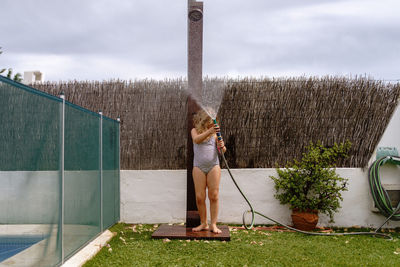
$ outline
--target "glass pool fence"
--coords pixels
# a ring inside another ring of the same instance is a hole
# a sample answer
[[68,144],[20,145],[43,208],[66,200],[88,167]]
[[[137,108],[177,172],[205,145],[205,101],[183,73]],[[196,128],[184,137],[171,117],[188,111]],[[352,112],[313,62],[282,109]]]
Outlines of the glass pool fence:
[[19,266],[55,266],[59,265],[113,224],[119,221],[120,216],[119,181],[120,170],[119,145],[120,125],[119,121],[111,119],[68,102],[62,97],[55,97],[0,76],[0,250],[0,265]]

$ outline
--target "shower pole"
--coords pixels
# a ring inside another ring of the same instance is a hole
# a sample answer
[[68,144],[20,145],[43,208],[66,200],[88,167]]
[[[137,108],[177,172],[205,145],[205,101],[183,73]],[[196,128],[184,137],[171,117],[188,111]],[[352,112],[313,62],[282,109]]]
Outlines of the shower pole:
[[200,225],[200,218],[197,210],[194,186],[192,174],[193,164],[193,142],[191,136],[191,130],[193,127],[193,114],[198,111],[199,107],[196,102],[192,97],[192,96],[196,99],[201,100],[202,92],[202,54],[203,32],[203,2],[198,2],[195,0],[188,0],[188,91],[189,91],[187,103],[187,133],[188,131],[187,140],[187,194],[186,217],[186,227],[194,227]]

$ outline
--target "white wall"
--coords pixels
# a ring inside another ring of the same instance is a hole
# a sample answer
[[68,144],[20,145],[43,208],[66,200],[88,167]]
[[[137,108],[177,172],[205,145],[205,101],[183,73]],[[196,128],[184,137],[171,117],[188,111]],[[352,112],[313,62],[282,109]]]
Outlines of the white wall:
[[[134,171],[121,171],[121,221],[129,223],[169,223],[184,222],[186,214],[186,170],[156,170]],[[26,220],[39,223],[59,220],[57,212],[59,205],[59,172],[0,172],[0,204],[0,223],[17,223]],[[385,220],[382,215],[372,212],[372,200],[368,183],[366,170],[355,168],[343,168],[337,170],[340,175],[349,179],[349,190],[343,193],[342,209],[335,216],[335,226],[348,227],[356,225],[368,227],[375,227]],[[233,169],[232,172],[238,183],[253,205],[254,209],[284,223],[291,223],[289,208],[280,204],[274,197],[275,192],[273,182],[268,176],[277,174],[275,169]],[[226,170],[223,169],[220,190],[220,207],[219,222],[241,224],[242,213],[249,208],[231,180]],[[78,192],[70,192],[69,198],[77,200],[70,205],[86,205],[94,183],[87,177],[95,174],[84,172],[75,172],[72,180],[85,185],[79,190],[88,192],[83,199],[75,195],[83,195]],[[400,184],[400,166],[384,165],[381,169],[381,180],[383,184]],[[271,222],[261,217],[256,217],[256,224],[270,224]],[[319,225],[329,225],[327,216],[321,216]],[[389,221],[389,227],[400,227],[400,222]],[[94,207],[87,207],[88,214],[92,213]],[[82,220],[85,216],[77,214]],[[85,221],[90,219],[90,215]]]
[[392,116],[390,121],[387,127],[378,144],[378,147],[396,147],[400,154],[400,106],[398,105],[395,111]]
[[120,202],[121,200],[120,213],[121,221],[131,223],[159,223],[180,222],[184,220],[186,215],[186,170],[155,170],[127,171],[121,170],[120,180]]
[[[186,170],[148,170],[144,171],[122,170],[121,175],[121,221],[128,223],[179,223],[185,221],[186,209]],[[342,193],[343,199],[342,208],[335,216],[335,223],[330,225],[328,216],[320,216],[319,226],[331,225],[342,227],[358,226],[369,227],[377,227],[386,219],[381,215],[371,211],[372,205],[366,170],[355,168],[342,168],[336,170],[340,175],[349,179],[348,191]],[[268,176],[277,174],[275,169],[234,169],[232,172],[237,182],[253,205],[254,209],[286,224],[291,224],[290,212],[289,208],[280,204],[274,197],[275,191],[273,182]],[[219,221],[223,223],[230,223],[241,224],[242,214],[248,207],[231,180],[227,171],[223,169],[220,190],[220,208]],[[382,183],[400,183],[400,171],[397,167],[384,165],[382,169]],[[255,224],[271,224],[272,222],[257,215]],[[390,221],[388,227],[400,227],[400,222]]]

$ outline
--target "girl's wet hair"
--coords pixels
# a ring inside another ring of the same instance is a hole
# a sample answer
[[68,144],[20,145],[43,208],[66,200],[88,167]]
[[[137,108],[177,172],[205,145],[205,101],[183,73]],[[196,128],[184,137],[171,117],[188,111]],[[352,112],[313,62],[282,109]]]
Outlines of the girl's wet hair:
[[211,117],[202,109],[201,109],[193,116],[193,120],[194,126],[197,132],[200,134],[204,132],[209,128],[209,124],[213,124],[213,121]]

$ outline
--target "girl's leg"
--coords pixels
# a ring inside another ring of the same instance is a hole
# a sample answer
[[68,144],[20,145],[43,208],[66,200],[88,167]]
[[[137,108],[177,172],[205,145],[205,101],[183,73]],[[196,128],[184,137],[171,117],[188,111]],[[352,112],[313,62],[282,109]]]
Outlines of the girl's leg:
[[205,174],[197,167],[193,167],[193,173],[192,171],[195,189],[196,197],[196,202],[201,222],[202,223],[198,226],[192,229],[192,231],[200,231],[204,229],[208,229],[207,217],[207,213],[205,201],[206,197],[206,185],[207,179]]
[[221,229],[217,228],[217,223],[219,207],[219,187],[221,174],[221,170],[219,165],[216,165],[207,175],[208,199],[209,197],[210,203],[211,222],[211,226],[210,230],[215,233],[221,233]]

